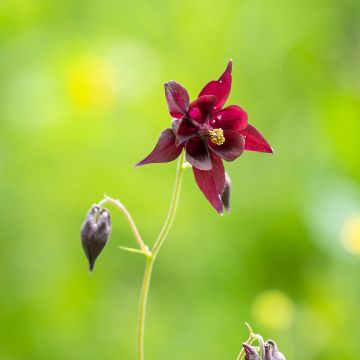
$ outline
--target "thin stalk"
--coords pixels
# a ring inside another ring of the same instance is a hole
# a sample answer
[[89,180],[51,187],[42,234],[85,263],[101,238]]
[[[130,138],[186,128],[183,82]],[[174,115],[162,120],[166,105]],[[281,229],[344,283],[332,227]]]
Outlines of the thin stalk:
[[124,216],[130,227],[134,235],[136,241],[142,253],[143,253],[147,256],[151,255],[149,249],[144,242],[136,226],[136,225],[129,212],[121,202],[110,197],[105,195],[104,199],[100,201],[98,205],[102,207],[107,203],[109,203],[117,207],[121,212]]
[[[245,352],[244,348],[242,348],[237,358],[237,360],[243,360],[244,356],[245,356]],[[249,345],[253,344],[252,343],[255,339],[252,334],[251,334],[246,342]]]
[[177,169],[174,188],[171,202],[168,214],[164,224],[153,246],[152,251],[153,257],[155,258],[164,242],[172,225],[176,212],[178,205],[179,199],[184,168],[183,169],[184,153],[183,151],[179,158]]
[[[257,336],[253,331],[252,327],[246,322],[245,323],[245,324],[248,329],[250,334],[248,340],[245,342],[249,345],[251,345],[254,340],[255,342]],[[237,360],[242,360],[245,355],[245,351],[243,347],[242,347],[240,352],[237,358]]]
[[154,263],[154,258],[148,256],[146,263],[142,286],[140,296],[139,310],[138,319],[138,331],[137,348],[138,360],[144,360],[144,340],[145,322],[148,296],[151,279],[151,276]]
[[[260,350],[260,355],[262,360],[264,356],[264,341],[261,335],[253,333],[253,331],[249,324],[247,323],[245,323],[248,328],[250,332],[250,335],[247,341],[245,342],[249,345],[251,345],[254,341],[258,341]],[[242,360],[245,355],[245,351],[243,347],[242,348],[237,358],[237,360]]]
[[184,168],[183,169],[184,153],[183,151],[179,159],[177,167],[175,182],[172,198],[168,214],[164,224],[155,242],[151,252],[147,256],[147,260],[143,280],[140,296],[139,312],[138,319],[138,337],[137,346],[138,360],[144,360],[144,337],[147,302],[149,291],[153,266],[157,255],[167,236],[173,223],[178,205]]

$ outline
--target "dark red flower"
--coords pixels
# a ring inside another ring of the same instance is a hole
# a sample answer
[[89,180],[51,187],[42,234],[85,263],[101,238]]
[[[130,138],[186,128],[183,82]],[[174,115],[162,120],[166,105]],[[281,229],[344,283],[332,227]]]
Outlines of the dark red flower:
[[230,92],[232,80],[232,61],[230,60],[224,72],[218,80],[209,82],[202,90],[196,100],[191,103],[186,89],[173,80],[165,84],[165,94],[170,114],[173,118],[172,127],[164,130],[161,134],[157,144],[151,153],[144,159],[135,165],[138,166],[153,163],[160,163],[172,161],[178,157],[184,148],[187,161],[192,165],[195,181],[205,196],[218,213],[223,214],[223,204],[222,197],[226,184],[224,167],[222,161],[232,161],[241,155],[244,150],[272,153],[273,150],[258,130],[248,123],[247,113],[239,105],[231,105],[223,108]]

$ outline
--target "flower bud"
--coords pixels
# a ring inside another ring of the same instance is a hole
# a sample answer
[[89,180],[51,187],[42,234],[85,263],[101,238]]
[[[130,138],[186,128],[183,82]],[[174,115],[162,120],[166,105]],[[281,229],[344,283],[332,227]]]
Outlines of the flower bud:
[[225,174],[225,185],[221,198],[223,205],[227,213],[231,212],[230,211],[230,205],[231,187],[231,180],[226,171]]
[[255,348],[251,346],[246,343],[243,343],[242,345],[245,351],[245,360],[261,360]]
[[272,351],[269,343],[267,341],[264,345],[264,360],[273,360],[272,353]]
[[272,347],[271,355],[270,359],[273,360],[286,360],[285,356],[280,352],[279,351],[275,342],[275,341],[268,339],[265,345],[265,346],[270,344]]
[[101,208],[97,205],[93,205],[90,209],[84,222],[82,227],[81,232],[82,245],[86,256],[89,262],[89,269],[92,273],[95,261],[98,256],[105,246],[108,240],[109,236],[111,232],[111,221],[110,214],[107,209]]

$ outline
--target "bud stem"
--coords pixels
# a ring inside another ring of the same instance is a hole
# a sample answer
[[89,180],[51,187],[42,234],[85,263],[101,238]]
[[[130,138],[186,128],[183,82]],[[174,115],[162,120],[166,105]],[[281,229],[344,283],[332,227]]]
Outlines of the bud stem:
[[[253,331],[251,327],[248,323],[245,323],[250,333],[249,337],[246,342],[249,346],[250,345],[257,339],[257,336]],[[242,348],[237,358],[237,360],[241,360],[243,359],[245,355],[245,351],[244,348]]]
[[136,226],[136,225],[129,212],[123,204],[118,200],[116,200],[106,195],[105,195],[103,200],[101,200],[98,204],[100,208],[104,206],[105,204],[109,203],[115,206],[121,211],[129,225],[134,235],[136,241],[139,246],[141,251],[145,256],[150,257],[152,256],[151,252],[142,239],[142,238]]
[[[241,360],[243,359],[245,355],[245,351],[244,348],[242,348],[237,358],[237,360]],[[246,342],[249,346],[250,345],[256,340],[253,336],[254,335],[250,335]]]

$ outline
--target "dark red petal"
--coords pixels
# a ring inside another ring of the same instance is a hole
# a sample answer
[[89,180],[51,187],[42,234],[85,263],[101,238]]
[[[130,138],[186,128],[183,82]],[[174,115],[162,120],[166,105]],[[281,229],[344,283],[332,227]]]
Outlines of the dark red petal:
[[197,130],[192,124],[189,119],[184,117],[185,118],[181,118],[178,122],[179,123],[176,130],[176,138],[177,144],[181,144],[184,142],[197,135]]
[[223,159],[227,161],[232,161],[241,155],[244,149],[245,142],[243,136],[234,132],[229,131],[225,131],[224,134],[225,138],[225,142],[221,145],[214,144],[211,140],[208,140],[207,143],[209,147],[212,151]]
[[241,134],[245,139],[245,150],[246,150],[269,153],[273,153],[273,149],[271,147],[262,135],[256,128],[249,124],[248,125],[245,129],[240,132]]
[[136,164],[135,167],[147,164],[154,163],[160,163],[169,162],[175,160],[179,156],[181,152],[183,147],[175,145],[175,136],[172,129],[165,129],[161,134],[155,147],[151,153],[145,158],[141,161]]
[[187,141],[185,149],[186,149],[186,158],[188,162],[196,168],[202,170],[211,170],[212,166],[210,155],[207,147],[204,141],[198,137],[195,137]]
[[248,117],[246,112],[240,107],[236,105],[232,105],[218,111],[214,114],[212,116],[209,123],[214,128],[221,128],[224,130],[228,130],[239,131],[245,129],[248,123]]
[[204,123],[207,119],[209,115],[212,111],[215,103],[216,103],[216,97],[212,95],[206,95],[199,97],[194,101],[190,104],[189,112],[188,113],[190,117],[200,123]]
[[232,60],[230,60],[225,71],[217,81],[212,81],[207,84],[202,90],[199,95],[199,97],[205,95],[212,95],[216,96],[217,100],[213,110],[219,110],[225,103],[229,95],[231,87],[232,78],[231,74],[232,68]]
[[179,118],[186,115],[187,111],[189,107],[189,96],[186,89],[176,82],[174,81],[169,81],[164,85],[165,89],[165,95],[168,106],[169,111],[172,117]]
[[193,167],[193,171],[196,182],[200,189],[211,204],[219,214],[223,214],[223,204],[221,198],[225,185],[225,173],[222,161],[218,156],[211,154],[212,164],[212,169],[208,171],[204,171]]

